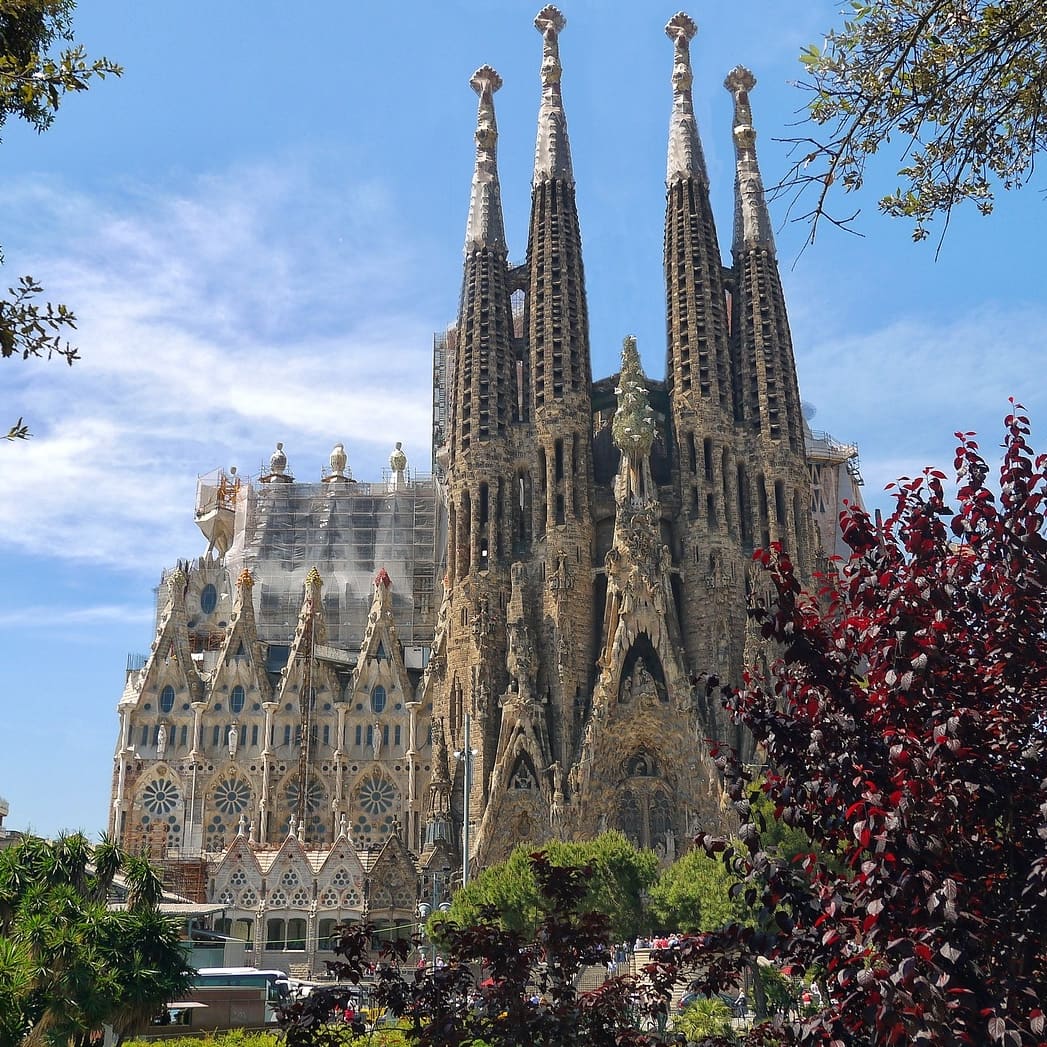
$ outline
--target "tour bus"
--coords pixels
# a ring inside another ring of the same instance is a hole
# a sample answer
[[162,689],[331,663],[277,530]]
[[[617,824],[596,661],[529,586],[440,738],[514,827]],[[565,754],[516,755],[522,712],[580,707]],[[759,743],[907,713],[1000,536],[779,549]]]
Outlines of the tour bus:
[[276,1022],[278,1008],[289,1001],[289,982],[286,972],[274,970],[260,970],[248,967],[200,968],[183,1000],[170,1002],[144,1035],[157,1038],[184,1035],[188,1031],[219,1031],[237,1028],[261,1028]]

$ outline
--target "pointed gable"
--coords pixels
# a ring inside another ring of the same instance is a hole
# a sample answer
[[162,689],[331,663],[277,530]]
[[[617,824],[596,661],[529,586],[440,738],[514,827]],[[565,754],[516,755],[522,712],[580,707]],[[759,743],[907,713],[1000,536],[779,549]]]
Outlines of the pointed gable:
[[266,874],[265,880],[268,906],[275,908],[308,908],[312,902],[314,874],[308,855],[302,843],[294,833],[289,833],[277,852]]
[[[123,701],[141,702],[143,695],[155,696],[158,704],[166,687],[172,688],[175,702],[179,704],[203,700],[204,694],[203,682],[193,662],[188,634],[185,596],[188,585],[187,575],[180,568],[169,574],[166,579],[169,593],[168,601],[158,621],[156,637],[145,665],[138,675],[138,686],[135,692],[124,696]],[[166,713],[172,710],[161,708]]]
[[372,913],[390,910],[404,910],[413,911],[417,896],[417,870],[414,859],[398,834],[394,833],[383,846],[370,871],[370,909]]
[[[271,701],[272,688],[265,670],[265,647],[258,639],[253,600],[253,580],[249,571],[244,569],[237,580],[237,595],[229,626],[211,679],[212,690],[224,693],[240,686],[249,703]],[[230,711],[236,713],[241,711],[230,707]]]
[[255,910],[262,895],[262,870],[247,837],[239,834],[218,863],[214,873],[214,884],[211,896],[218,902],[243,909]]
[[331,701],[339,695],[339,686],[335,674],[327,663],[313,656],[314,647],[326,643],[327,631],[321,594],[322,581],[319,573],[315,567],[310,570],[306,580],[304,596],[287,662],[281,672],[279,700],[283,703],[292,702],[299,704],[303,686],[309,685],[317,698],[326,694]]
[[376,715],[384,719],[396,713],[406,724],[407,716],[407,702],[412,700],[413,694],[410,679],[404,661],[392,609],[392,582],[387,572],[382,568],[375,577],[373,596],[358,660],[354,685],[356,704],[362,704],[368,721]]

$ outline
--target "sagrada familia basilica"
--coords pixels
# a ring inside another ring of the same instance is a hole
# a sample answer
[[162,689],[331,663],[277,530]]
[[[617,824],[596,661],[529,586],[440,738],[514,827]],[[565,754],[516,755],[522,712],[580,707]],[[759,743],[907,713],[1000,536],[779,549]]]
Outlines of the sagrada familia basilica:
[[561,12],[547,5],[535,19],[542,46],[537,136],[526,261],[512,264],[503,223],[497,163],[496,70],[483,65],[470,80],[479,100],[460,307],[455,324],[435,341],[433,474],[412,472],[398,443],[381,481],[356,482],[340,444],[318,482],[295,480],[281,444],[257,478],[221,472],[200,480],[196,513],[207,551],[164,572],[151,651],[128,665],[114,765],[110,830],[124,845],[151,853],[188,895],[224,906],[220,929],[248,941],[254,961],[270,967],[289,956],[316,967],[335,922],[364,918],[393,925],[412,916],[421,891],[501,859],[519,842],[586,838],[612,827],[671,862],[695,832],[723,817],[710,739],[748,746],[720,709],[715,681],[735,684],[761,651],[744,613],[761,580],[751,572],[753,549],[780,542],[807,577],[838,545],[836,517],[843,499],[860,502],[857,451],[805,425],[750,105],[754,76],[738,66],[724,80],[733,104],[736,177],[731,263],[723,263],[693,104],[689,47],[696,25],[682,12],[667,24],[672,59],[664,247],[667,347],[665,380],[646,378],[634,342],[626,339],[617,376],[592,378],[581,236],[561,80]]

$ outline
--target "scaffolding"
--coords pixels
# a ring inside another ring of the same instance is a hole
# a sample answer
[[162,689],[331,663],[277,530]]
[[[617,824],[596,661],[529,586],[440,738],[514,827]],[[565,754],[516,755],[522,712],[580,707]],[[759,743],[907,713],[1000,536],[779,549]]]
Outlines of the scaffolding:
[[391,473],[379,483],[244,484],[238,501],[235,534],[225,563],[232,575],[247,567],[252,573],[259,598],[256,614],[259,638],[269,644],[287,644],[300,615],[307,572],[315,565],[323,581],[323,607],[327,630],[326,645],[355,652],[363,638],[376,573],[384,567],[393,582],[393,611],[401,641],[407,646],[429,645],[435,624],[435,582],[437,575],[438,506],[436,484],[431,476],[415,474],[400,480]]

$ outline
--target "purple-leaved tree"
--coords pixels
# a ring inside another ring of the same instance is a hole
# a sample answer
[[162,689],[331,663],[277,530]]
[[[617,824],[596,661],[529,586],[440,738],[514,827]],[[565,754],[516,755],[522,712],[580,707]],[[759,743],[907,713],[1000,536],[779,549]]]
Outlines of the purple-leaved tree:
[[755,926],[698,937],[685,948],[687,958],[701,960],[707,987],[716,988],[753,951],[817,974],[827,992],[821,1012],[754,1035],[752,1042],[848,1045],[1040,1045],[1046,1043],[1043,1008],[1047,1005],[1047,542],[1043,533],[1047,456],[1032,452],[1025,412],[1017,406],[1008,418],[998,493],[985,484],[990,471],[970,433],[959,433],[955,461],[959,485],[954,508],[946,503],[943,472],[931,470],[895,485],[896,510],[881,526],[853,507],[843,515],[844,535],[854,554],[828,574],[818,603],[803,594],[788,558],[778,549],[758,554],[778,595],[768,608],[752,611],[782,654],[768,681],[753,679],[727,703],[755,735],[766,762],[762,787],[780,819],[807,832],[817,851],[788,863],[764,848],[748,770],[727,753],[719,754],[730,796],[742,821],[738,840],[704,837],[705,848],[722,855],[760,912]]

